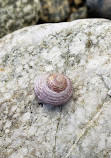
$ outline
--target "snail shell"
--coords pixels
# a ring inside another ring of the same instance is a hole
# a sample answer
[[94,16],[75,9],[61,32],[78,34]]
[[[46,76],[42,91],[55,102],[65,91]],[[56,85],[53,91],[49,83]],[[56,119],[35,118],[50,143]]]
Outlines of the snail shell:
[[35,88],[35,93],[41,103],[58,106],[59,105],[61,105],[67,102],[70,98],[72,94],[72,86],[71,82],[69,78],[61,74],[44,74],[46,75],[39,76],[36,80],[34,90]]

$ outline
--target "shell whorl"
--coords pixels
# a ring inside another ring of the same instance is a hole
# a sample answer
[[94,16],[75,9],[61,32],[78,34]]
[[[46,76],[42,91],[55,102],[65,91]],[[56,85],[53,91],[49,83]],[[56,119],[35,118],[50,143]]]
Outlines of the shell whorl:
[[54,75],[50,75],[47,79],[47,86],[52,90],[59,93],[60,92],[66,89],[67,85],[67,80],[66,79],[63,75],[59,74],[52,74]]
[[38,98],[41,102],[45,104],[56,105],[61,105],[67,102],[70,98],[72,94],[72,86],[71,82],[69,78],[61,74],[46,74],[41,76],[40,76],[36,79],[35,86],[35,93]]

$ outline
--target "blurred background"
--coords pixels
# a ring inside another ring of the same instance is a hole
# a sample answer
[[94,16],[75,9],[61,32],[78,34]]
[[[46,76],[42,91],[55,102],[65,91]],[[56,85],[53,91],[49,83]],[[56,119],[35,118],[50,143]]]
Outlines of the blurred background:
[[49,23],[68,22],[79,19],[92,18],[104,18],[111,19],[111,0],[0,0],[0,38],[14,31],[22,28],[27,26]]

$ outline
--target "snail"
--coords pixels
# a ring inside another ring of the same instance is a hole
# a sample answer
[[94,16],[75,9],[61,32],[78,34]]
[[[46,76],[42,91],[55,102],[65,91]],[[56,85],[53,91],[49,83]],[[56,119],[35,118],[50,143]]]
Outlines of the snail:
[[35,94],[41,103],[48,105],[52,105],[56,106],[65,104],[69,100],[72,95],[72,85],[70,79],[62,74],[58,74],[59,73],[55,74],[45,74],[40,76],[36,79],[34,88],[35,92]]

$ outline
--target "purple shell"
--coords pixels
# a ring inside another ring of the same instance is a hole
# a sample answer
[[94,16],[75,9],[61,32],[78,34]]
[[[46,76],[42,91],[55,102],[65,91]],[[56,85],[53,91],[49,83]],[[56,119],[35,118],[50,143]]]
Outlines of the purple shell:
[[[69,78],[61,74],[57,74],[58,75],[60,76],[61,75],[64,80],[66,80],[65,89],[61,90],[63,91],[58,91],[57,93],[57,90],[55,91],[48,86],[49,82],[48,81],[50,77],[51,79],[51,75],[50,74],[47,74],[39,76],[36,80],[34,90],[35,88],[35,93],[40,102],[45,104],[54,105],[56,106],[61,105],[65,103],[69,100],[72,95],[72,86],[71,82]],[[52,73],[52,78],[53,76],[55,77],[56,74],[53,74]],[[51,82],[52,86],[53,86],[52,82],[54,82],[54,78],[53,81]],[[67,83],[67,87],[66,85]],[[55,87],[55,84],[54,85]],[[58,84],[57,85],[58,87]],[[63,84],[62,85],[63,87]]]

